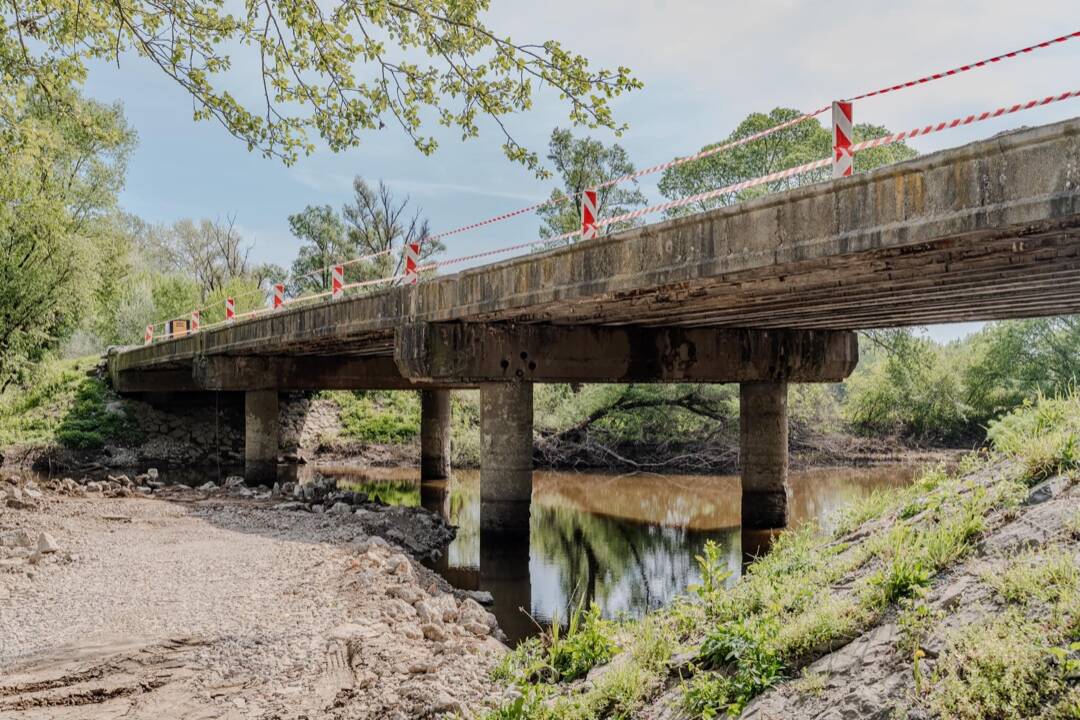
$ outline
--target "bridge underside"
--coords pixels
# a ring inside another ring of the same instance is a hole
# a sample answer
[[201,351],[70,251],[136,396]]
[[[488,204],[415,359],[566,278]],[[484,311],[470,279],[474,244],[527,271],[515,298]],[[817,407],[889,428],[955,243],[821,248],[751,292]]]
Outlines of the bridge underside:
[[[949,322],[1072,314],[1080,310],[1080,119],[1022,131],[847,178],[826,182],[432,280],[413,287],[396,287],[331,303],[301,305],[187,337],[109,355],[110,372],[119,391],[232,390],[256,392],[342,388],[422,389],[431,394],[424,407],[443,408],[436,395],[452,387],[481,387],[485,447],[482,496],[499,503],[528,501],[523,438],[531,438],[530,382],[741,382],[743,491],[758,498],[744,509],[744,524],[771,527],[783,524],[786,492],[786,385],[790,382],[837,381],[850,374],[858,355],[851,330]],[[436,432],[428,432],[426,445],[444,447]]]

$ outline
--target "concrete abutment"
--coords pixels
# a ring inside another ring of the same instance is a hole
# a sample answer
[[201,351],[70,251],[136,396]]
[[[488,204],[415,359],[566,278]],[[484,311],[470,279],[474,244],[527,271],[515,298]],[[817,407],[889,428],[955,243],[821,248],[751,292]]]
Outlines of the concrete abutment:
[[480,386],[480,413],[481,459],[480,485],[481,505],[481,530],[528,534],[532,489],[533,453],[533,387],[531,383],[504,383],[485,383]]

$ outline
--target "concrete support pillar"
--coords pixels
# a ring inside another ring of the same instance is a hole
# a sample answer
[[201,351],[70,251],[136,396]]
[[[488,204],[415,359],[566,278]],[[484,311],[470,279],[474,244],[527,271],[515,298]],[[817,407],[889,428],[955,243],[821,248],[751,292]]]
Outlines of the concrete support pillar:
[[450,457],[451,445],[451,405],[450,390],[421,390],[421,480],[435,480],[449,478],[451,469]]
[[527,533],[529,526],[529,507],[532,492],[533,396],[532,383],[485,383],[480,388],[481,473],[480,482],[481,510],[481,530]]
[[245,478],[248,482],[271,483],[275,480],[279,445],[279,405],[278,392],[274,390],[254,390],[245,392]]
[[787,480],[788,463],[787,382],[748,382],[740,384],[740,449],[742,488],[742,526],[744,530],[761,530],[781,528],[787,526],[788,486]]

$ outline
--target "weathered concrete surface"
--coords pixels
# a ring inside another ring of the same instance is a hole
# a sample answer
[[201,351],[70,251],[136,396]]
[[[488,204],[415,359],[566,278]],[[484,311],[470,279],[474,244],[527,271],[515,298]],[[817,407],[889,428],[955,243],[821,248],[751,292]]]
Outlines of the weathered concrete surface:
[[276,473],[277,458],[279,449],[279,398],[276,390],[253,390],[245,393],[245,480],[273,483]]
[[837,382],[849,376],[858,362],[858,339],[852,332],[771,330],[765,331],[706,328],[659,328],[458,323],[423,323],[404,326],[397,334],[395,357],[401,374],[413,379],[435,382],[489,382],[494,381],[639,383],[644,382],[708,382],[713,383],[776,380],[804,382]]
[[789,488],[787,480],[788,461],[787,383],[781,382],[749,382],[740,385],[740,454],[742,493],[742,528],[749,530],[763,530],[787,527]]
[[481,461],[480,484],[481,505],[480,518],[481,530],[528,533],[532,489],[533,409],[532,383],[485,383],[480,387],[480,419]]
[[448,390],[422,390],[421,395],[421,480],[437,480],[449,478],[451,470],[451,396]]
[[[335,357],[280,357],[261,355],[235,356],[217,355],[196,357],[191,371],[180,370],[156,371],[162,376],[149,379],[168,384],[171,375],[187,373],[192,389],[228,391],[232,390],[275,389],[282,391],[354,390],[362,389],[403,390],[431,387],[433,383],[415,382],[402,376],[392,358],[384,356],[364,357],[343,356]],[[155,374],[127,371],[114,374],[120,378],[119,391],[123,392],[125,387],[137,388],[149,382],[138,376]]]
[[109,362],[119,370],[190,366],[196,356],[225,354],[310,355],[393,355],[394,333],[405,322],[535,322],[571,324],[851,329],[1080,312],[1080,119],[1023,130],[843,179],[829,181],[543,253],[537,253],[422,283],[329,303],[300,306],[185,337],[112,354]]

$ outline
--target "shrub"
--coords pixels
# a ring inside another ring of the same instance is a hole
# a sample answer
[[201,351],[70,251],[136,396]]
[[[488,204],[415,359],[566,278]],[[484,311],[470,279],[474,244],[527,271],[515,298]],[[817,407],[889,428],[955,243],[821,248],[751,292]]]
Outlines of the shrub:
[[420,411],[419,394],[415,392],[388,391],[331,392],[330,397],[339,405],[341,422],[345,436],[368,442],[381,443],[400,443],[409,441],[418,436],[420,431]]

